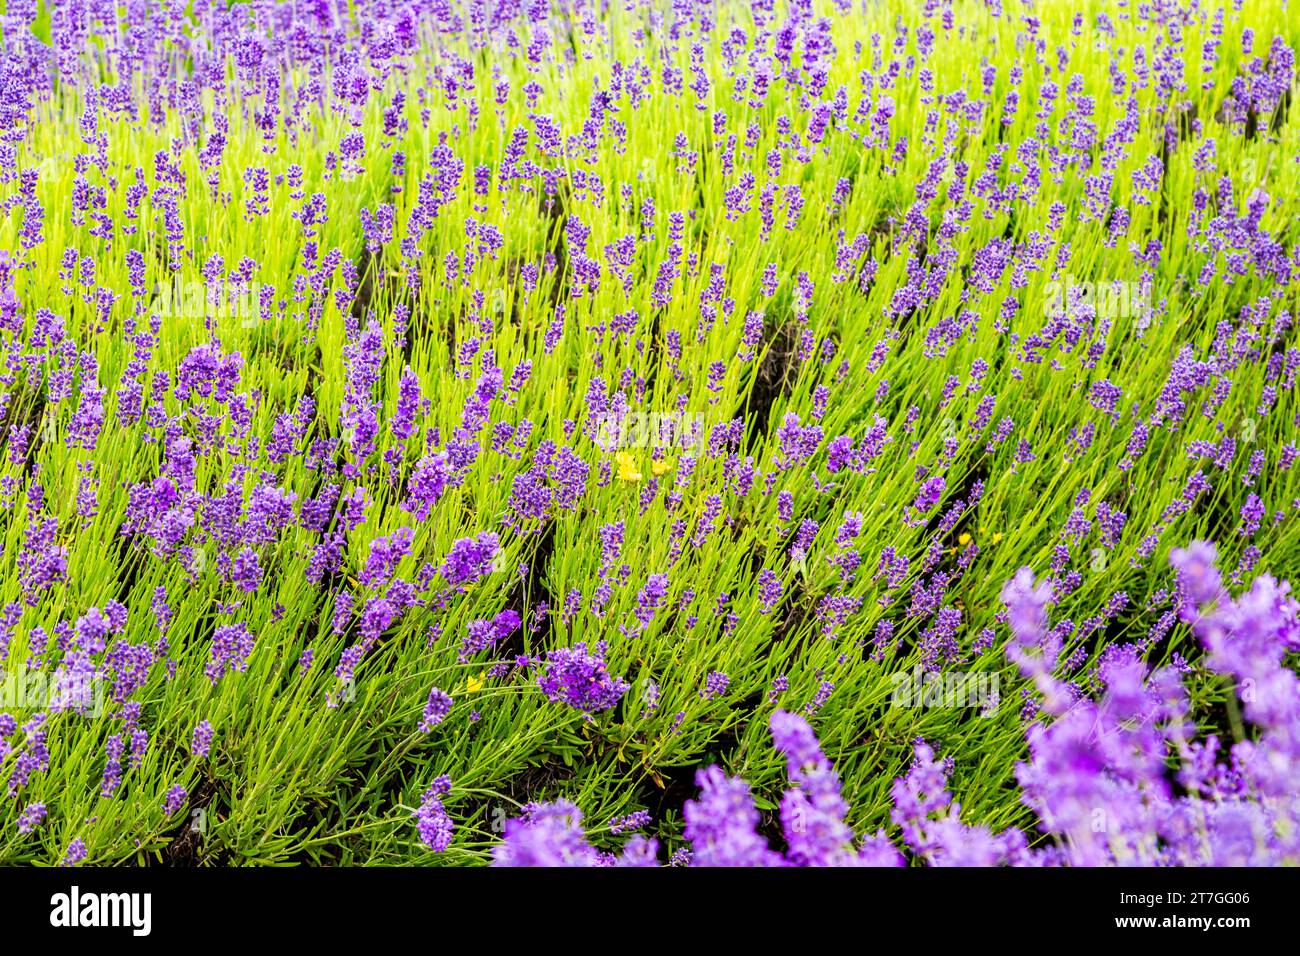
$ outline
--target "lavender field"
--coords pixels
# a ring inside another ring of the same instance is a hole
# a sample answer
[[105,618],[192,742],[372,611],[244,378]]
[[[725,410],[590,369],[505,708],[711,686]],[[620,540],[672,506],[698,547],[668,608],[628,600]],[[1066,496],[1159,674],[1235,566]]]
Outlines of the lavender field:
[[1294,103],[1300,12],[1282,1],[970,0],[0,0],[0,863],[37,865],[960,866],[1300,865],[1300,606],[1287,581],[1300,575],[1300,104]]

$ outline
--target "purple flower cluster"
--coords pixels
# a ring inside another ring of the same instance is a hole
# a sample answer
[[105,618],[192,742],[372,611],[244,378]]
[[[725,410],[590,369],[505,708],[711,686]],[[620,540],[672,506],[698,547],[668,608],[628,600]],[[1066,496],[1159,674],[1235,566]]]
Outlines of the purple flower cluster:
[[441,799],[450,792],[452,784],[449,776],[443,774],[435,780],[422,796],[420,804],[414,814],[420,839],[431,850],[438,853],[444,852],[450,845],[455,829],[454,823],[445,808]]
[[164,814],[169,817],[180,811],[188,803],[189,795],[185,787],[178,784],[170,788],[164,800],[162,809]]
[[506,820],[503,840],[493,851],[493,865],[505,867],[557,867],[624,866],[641,867],[657,865],[658,842],[638,834],[629,839],[619,854],[599,851],[591,846],[582,827],[582,812],[574,805],[566,801],[558,801],[552,804],[530,804],[523,816]]
[[211,744],[214,734],[214,729],[209,721],[203,720],[196,725],[192,733],[191,754],[198,758],[204,758],[209,755]]
[[212,639],[211,658],[205,672],[214,685],[229,671],[243,672],[247,667],[248,658],[253,649],[254,639],[246,624],[241,623],[217,627]]
[[561,648],[548,652],[545,665],[536,679],[537,684],[550,701],[565,704],[588,715],[614,708],[630,686],[624,679],[611,677],[605,661],[606,645],[601,641],[589,652],[586,643],[579,643],[570,648]]
[[[902,865],[903,858],[880,833],[859,843],[843,819],[848,807],[840,793],[839,777],[823,754],[805,718],[778,709],[770,719],[774,745],[786,758],[791,786],[781,803],[781,821],[788,849],[784,855],[773,850],[758,832],[761,819],[747,783],[727,775],[717,766],[700,770],[695,778],[701,794],[684,805],[685,826],[683,834],[690,844],[690,864],[696,866],[815,866]],[[628,842],[619,856],[593,850],[581,826],[582,814],[574,805],[563,802],[531,806],[524,817],[507,821],[503,843],[493,851],[497,866],[658,865],[656,841],[637,836]],[[649,823],[643,811],[610,822],[614,834]]]
[[471,621],[467,626],[467,634],[462,641],[459,658],[461,662],[467,661],[474,655],[492,647],[519,628],[521,622],[518,613],[511,609],[505,609],[492,618]]
[[453,705],[453,698],[448,694],[435,686],[430,690],[419,728],[421,732],[428,733],[436,726],[445,720]]
[[463,586],[477,581],[491,569],[493,561],[499,551],[498,535],[491,532],[483,532],[475,537],[458,539],[449,551],[441,568],[441,572],[447,583],[455,587]]
[[20,835],[25,835],[30,833],[38,827],[47,817],[47,809],[44,803],[36,802],[27,806],[20,815],[17,824],[17,830]]
[[[1170,667],[1151,671],[1131,644],[1107,647],[1097,672],[1103,692],[1095,699],[1066,691],[1053,675],[1059,648],[1048,627],[1049,593],[1023,568],[1003,589],[1013,636],[1006,652],[1043,695],[1043,717],[1027,727],[1029,758],[1016,769],[1024,803],[1036,813],[1047,844],[1031,849],[1028,835],[1014,828],[999,832],[965,822],[947,786],[955,761],[939,758],[924,740],[915,741],[913,765],[892,787],[892,818],[910,855],[934,866],[1168,865],[1209,866],[1300,864],[1300,680],[1283,660],[1300,649],[1300,605],[1286,584],[1264,574],[1235,599],[1222,586],[1213,545],[1198,541],[1173,553],[1184,616],[1205,649],[1208,668],[1232,679],[1245,716],[1258,734],[1235,743],[1221,759],[1217,735],[1197,741],[1181,673]],[[696,773],[700,795],[683,807],[691,866],[899,866],[906,860],[883,830],[860,840],[844,821],[849,809],[833,766],[804,717],[778,708],[769,721],[774,745],[785,759],[789,786],[779,805],[785,852],[774,851],[759,833],[761,818],[748,784],[713,765]],[[565,803],[532,808],[526,818],[507,823],[505,842],[494,852],[497,865],[601,865],[605,857],[589,847],[577,808]],[[1166,769],[1169,754],[1179,757],[1176,793]]]

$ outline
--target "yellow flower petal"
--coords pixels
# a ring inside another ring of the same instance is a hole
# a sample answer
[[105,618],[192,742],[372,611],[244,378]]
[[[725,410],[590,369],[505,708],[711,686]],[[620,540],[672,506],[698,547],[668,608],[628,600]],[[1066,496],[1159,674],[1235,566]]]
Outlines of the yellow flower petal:
[[620,480],[629,481],[638,481],[642,478],[642,474],[636,466],[636,463],[632,456],[626,451],[620,451],[615,456],[618,467],[618,476]]

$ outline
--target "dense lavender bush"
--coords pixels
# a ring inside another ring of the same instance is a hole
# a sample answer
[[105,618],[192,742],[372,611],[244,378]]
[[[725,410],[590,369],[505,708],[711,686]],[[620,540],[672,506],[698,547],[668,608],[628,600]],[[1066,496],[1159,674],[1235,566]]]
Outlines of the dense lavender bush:
[[4,0],[0,21],[0,864],[351,864],[1175,864],[1295,862],[1296,607],[1281,581],[1300,579],[1298,148],[1294,10],[1269,0],[1040,3],[846,0],[186,0]]
[[[1300,864],[1300,680],[1281,662],[1300,647],[1300,607],[1287,584],[1263,575],[1234,599],[1223,586],[1213,545],[1199,540],[1173,553],[1181,612],[1205,648],[1209,668],[1228,677],[1255,732],[1221,754],[1218,736],[1197,740],[1179,668],[1148,669],[1132,645],[1111,644],[1100,667],[1101,695],[1096,700],[1053,676],[1060,649],[1043,615],[1048,596],[1025,568],[1003,590],[1016,640],[1007,650],[1043,695],[1040,716],[1026,730],[1030,758],[1015,769],[1023,800],[1037,815],[1039,834],[965,824],[948,788],[955,758],[938,759],[930,744],[917,739],[912,767],[892,785],[892,817],[909,856],[935,866],[1057,865],[1236,866]],[[746,783],[714,766],[698,772],[699,798],[686,804],[684,836],[690,847],[673,857],[699,866],[899,866],[906,859],[882,831],[860,840],[844,822],[848,808],[838,777],[805,718],[777,708],[769,720],[773,746],[785,759],[789,783],[778,812],[786,850],[777,853],[757,831],[761,819]],[[497,865],[645,865],[647,842],[639,836],[621,856],[595,851],[587,844],[576,806],[533,804],[524,817],[510,820],[494,857]]]

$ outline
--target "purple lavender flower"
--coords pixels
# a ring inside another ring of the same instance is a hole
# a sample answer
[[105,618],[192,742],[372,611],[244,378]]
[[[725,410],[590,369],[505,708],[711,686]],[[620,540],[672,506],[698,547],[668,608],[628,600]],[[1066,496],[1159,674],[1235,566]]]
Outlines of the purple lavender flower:
[[449,713],[453,704],[453,700],[451,696],[435,686],[430,690],[419,728],[422,733],[430,733],[434,727],[443,722]]
[[60,865],[68,867],[75,866],[81,863],[87,856],[88,850],[84,841],[80,836],[72,840],[66,850]]
[[217,628],[212,641],[210,662],[204,671],[214,685],[230,670],[243,672],[247,667],[247,659],[253,648],[254,640],[246,625],[242,624],[226,625]]
[[781,818],[787,844],[786,858],[792,865],[813,866],[855,865],[860,862],[853,848],[854,834],[844,821],[848,806],[841,794],[839,780],[830,762],[823,754],[811,727],[803,717],[778,709],[772,715],[770,723],[774,747],[786,757],[788,774],[792,787],[786,793],[781,804]]
[[581,825],[582,813],[576,806],[565,801],[559,801],[554,804],[534,805],[525,817],[506,820],[503,841],[493,851],[493,865],[507,867],[572,867],[593,866],[596,862],[596,852],[587,841]]
[[727,777],[718,766],[697,771],[696,782],[702,791],[697,799],[686,801],[683,810],[685,821],[684,836],[692,843],[693,865],[733,867],[744,866],[780,866],[783,860],[756,831],[760,818],[751,796],[749,786],[742,780]]
[[704,687],[699,692],[700,697],[706,700],[715,700],[725,694],[730,684],[730,678],[726,673],[714,670],[707,675]]
[[208,720],[203,720],[195,726],[192,734],[191,753],[195,758],[206,758],[209,754],[214,732],[212,725]]
[[162,807],[164,815],[171,816],[180,811],[187,803],[189,799],[188,791],[182,786],[178,784],[171,787],[167,793]]
[[451,791],[451,781],[449,776],[441,775],[422,795],[420,807],[414,812],[421,841],[430,849],[438,853],[444,852],[449,846],[454,833],[454,823],[446,811],[441,798]]
[[511,609],[505,609],[492,618],[471,621],[467,626],[467,634],[462,643],[458,659],[463,663],[476,653],[489,648],[516,630],[521,622],[518,613]]
[[47,815],[46,805],[41,802],[35,802],[27,806],[19,816],[17,823],[17,830],[20,835],[25,835],[30,833],[38,827],[45,819]]
[[547,661],[543,670],[537,677],[537,684],[550,701],[565,704],[585,714],[592,714],[614,708],[630,686],[625,680],[609,676],[605,660],[606,644],[600,641],[589,654],[586,643],[547,652]]
[[611,833],[616,834],[639,829],[649,824],[651,819],[649,811],[641,810],[611,818],[608,824]]
[[462,538],[453,543],[441,568],[442,576],[453,586],[461,586],[478,580],[491,570],[493,561],[499,552],[498,536],[491,532],[484,532],[472,538]]

